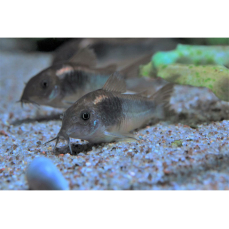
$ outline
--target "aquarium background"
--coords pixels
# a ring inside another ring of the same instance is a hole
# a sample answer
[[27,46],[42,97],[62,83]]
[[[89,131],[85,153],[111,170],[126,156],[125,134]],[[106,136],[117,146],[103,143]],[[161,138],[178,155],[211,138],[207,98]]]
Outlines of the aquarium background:
[[[0,38],[0,44],[0,175],[0,190],[26,190],[30,189],[26,176],[27,168],[33,160],[39,157],[47,157],[56,166],[68,183],[69,189],[80,190],[224,190],[229,188],[229,170],[228,166],[229,158],[229,136],[228,132],[229,124],[228,118],[229,110],[229,102],[218,98],[208,87],[177,84],[170,102],[172,110],[163,121],[152,123],[136,131],[136,135],[141,141],[133,142],[104,143],[94,146],[78,139],[70,139],[75,155],[70,155],[65,141],[60,141],[57,152],[53,152],[54,142],[44,146],[43,143],[55,137],[61,126],[59,115],[64,110],[43,106],[38,108],[31,105],[25,105],[22,109],[21,104],[17,102],[20,98],[27,81],[37,73],[50,66],[56,55],[62,47],[70,42],[82,42],[85,38]],[[229,38],[157,38],[155,54],[160,51],[176,50],[177,44],[189,45],[218,46],[228,47],[229,43]],[[103,55],[103,44],[93,45],[99,55]],[[164,79],[159,79],[155,87],[159,89],[165,83]],[[143,77],[156,77],[150,74]],[[162,42],[166,41],[167,48]]]

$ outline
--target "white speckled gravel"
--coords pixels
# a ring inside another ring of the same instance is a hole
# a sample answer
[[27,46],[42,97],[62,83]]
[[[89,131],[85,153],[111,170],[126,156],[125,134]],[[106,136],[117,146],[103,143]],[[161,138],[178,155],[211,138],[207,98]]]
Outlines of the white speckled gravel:
[[20,97],[26,81],[39,71],[48,66],[51,60],[51,56],[47,54],[13,54],[1,52],[0,57],[0,168],[1,189],[29,189],[25,176],[26,169],[33,159],[42,156],[48,157],[61,172],[70,184],[70,189],[179,189],[229,189],[229,183],[229,132],[229,121],[224,119],[228,119],[229,103],[219,101],[208,89],[183,86],[177,86],[171,102],[173,108],[178,113],[172,122],[164,121],[140,130],[136,133],[141,140],[137,142],[124,142],[87,146],[87,142],[71,139],[71,142],[82,144],[77,146],[73,144],[73,150],[83,151],[77,155],[63,154],[68,151],[66,142],[61,142],[58,146],[58,151],[55,155],[52,150],[54,143],[47,144],[47,147],[41,144],[57,135],[62,121],[49,121],[26,123],[19,125],[10,125],[17,120],[39,116],[59,113],[61,110],[46,107],[42,107],[38,110],[33,106],[26,105],[23,110],[19,103],[15,103]]

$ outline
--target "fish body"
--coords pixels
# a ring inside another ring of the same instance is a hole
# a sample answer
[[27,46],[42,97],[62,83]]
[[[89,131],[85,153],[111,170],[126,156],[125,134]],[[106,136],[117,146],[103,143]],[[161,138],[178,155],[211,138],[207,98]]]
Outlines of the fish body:
[[128,138],[134,138],[130,131],[141,127],[151,119],[156,118],[162,118],[164,115],[164,108],[168,103],[173,89],[173,85],[169,84],[165,86],[149,98],[140,94],[124,94],[126,91],[126,86],[123,77],[116,73],[109,77],[103,88],[86,94],[65,111],[62,122],[62,126],[56,138],[58,143],[59,138],[62,138],[68,141],[70,149],[71,150],[69,138],[74,138],[86,140],[92,143],[110,142]]
[[61,63],[58,63],[42,71],[30,79],[26,85],[20,100],[22,102],[27,102],[59,108],[67,108],[70,106],[69,103],[73,103],[82,96],[87,93],[97,89],[101,87],[115,70],[117,68],[114,66],[109,66],[106,68],[100,69],[89,67],[85,65],[80,65],[76,63],[72,62],[65,62]]
[[[102,88],[105,83],[111,74],[115,72],[116,68],[116,65],[110,65],[104,68],[99,68],[95,67],[96,63],[96,58],[92,50],[84,49],[77,54],[69,61],[65,61],[57,63],[39,73],[30,79],[26,85],[20,100],[22,103],[31,103],[59,108],[67,108],[84,95],[92,91]],[[156,89],[152,79],[150,82],[142,78],[131,78],[128,73],[133,74],[133,70],[123,69],[122,73],[127,79],[127,90],[138,92],[143,88],[152,90]]]

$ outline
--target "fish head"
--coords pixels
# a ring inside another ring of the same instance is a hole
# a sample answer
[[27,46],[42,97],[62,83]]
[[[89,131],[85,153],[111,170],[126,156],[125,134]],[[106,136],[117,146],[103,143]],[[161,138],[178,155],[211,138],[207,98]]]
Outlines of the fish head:
[[61,129],[58,135],[60,137],[67,139],[68,137],[80,139],[89,141],[90,142],[96,142],[96,140],[100,135],[103,128],[102,122],[101,119],[101,111],[100,113],[99,108],[95,103],[95,99],[97,92],[102,90],[98,90],[93,92],[89,93],[82,97],[70,107],[66,110],[63,116]]
[[22,94],[20,101],[22,104],[25,103],[32,103],[40,105],[49,105],[53,100],[57,99],[60,94],[60,83],[58,78],[55,73],[56,73],[55,69],[52,69],[51,67],[44,70],[31,78],[26,85]]
[[[54,150],[55,151],[57,145],[60,139],[67,140],[68,144],[71,154],[73,154],[72,149],[70,143],[70,138],[74,138],[84,140],[86,140],[92,143],[96,143],[96,137],[101,138],[97,136],[100,136],[98,132],[101,132],[101,127],[98,116],[97,117],[97,112],[89,100],[87,94],[80,99],[76,102],[63,113],[62,118],[62,125],[60,130],[56,137],[52,139],[45,143],[43,144],[46,144],[52,141],[56,141],[55,147]],[[92,94],[94,93],[90,93],[88,94]]]

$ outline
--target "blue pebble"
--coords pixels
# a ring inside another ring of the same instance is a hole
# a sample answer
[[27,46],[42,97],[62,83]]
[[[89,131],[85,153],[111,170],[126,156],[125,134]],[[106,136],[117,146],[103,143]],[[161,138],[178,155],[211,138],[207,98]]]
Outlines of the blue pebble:
[[26,176],[30,189],[37,190],[69,190],[69,186],[68,183],[62,174],[52,162],[51,160],[45,157],[41,157],[34,159],[28,167],[26,171]]

